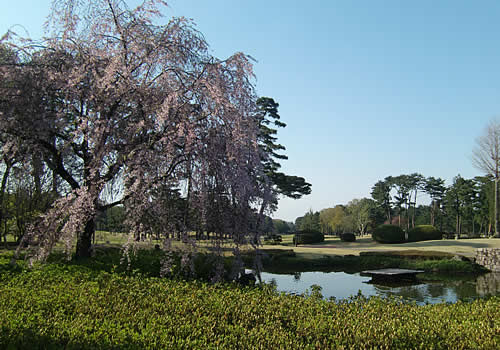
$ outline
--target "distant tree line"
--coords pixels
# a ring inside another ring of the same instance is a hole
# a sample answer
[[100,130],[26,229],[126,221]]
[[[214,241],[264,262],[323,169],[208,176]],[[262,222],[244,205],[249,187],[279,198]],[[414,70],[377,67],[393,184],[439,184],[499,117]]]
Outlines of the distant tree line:
[[[389,176],[375,183],[371,190],[371,198],[354,199],[346,205],[338,205],[315,212],[311,210],[295,220],[295,225],[298,230],[310,229],[319,231],[325,234],[339,234],[350,232],[361,234],[365,234],[381,224],[393,224],[407,230],[418,225],[429,224],[444,232],[475,235],[481,234],[490,235],[494,233],[495,183],[493,176],[479,176],[469,179],[457,175],[448,187],[443,179],[434,177],[426,177],[417,173],[407,175]],[[418,203],[424,193],[431,199],[429,204]]]
[[[375,201],[380,212],[384,213],[386,223],[395,224],[403,228],[408,229],[420,224],[432,224],[442,231],[449,232],[475,234],[490,234],[494,232],[494,179],[490,176],[477,176],[471,179],[466,179],[458,175],[453,179],[453,183],[446,187],[444,179],[431,177],[426,178],[416,173],[408,175],[389,176],[375,184],[372,188],[372,197]],[[427,193],[431,200],[429,205],[417,205],[418,193]]]
[[351,232],[355,232],[359,234],[366,234],[374,225],[378,221],[380,221],[380,214],[377,210],[376,204],[374,200],[366,198],[354,199],[346,205],[338,205],[332,208],[327,208],[323,209],[318,212],[314,212],[310,210],[303,216],[296,218],[295,223],[296,230],[312,230],[321,232],[325,234],[334,234],[338,235],[344,233]]

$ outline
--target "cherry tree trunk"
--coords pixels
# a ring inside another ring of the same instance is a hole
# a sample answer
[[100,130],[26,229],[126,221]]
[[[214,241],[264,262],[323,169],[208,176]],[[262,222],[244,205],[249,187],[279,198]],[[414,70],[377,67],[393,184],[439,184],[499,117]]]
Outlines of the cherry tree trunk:
[[[9,176],[12,166],[11,162],[6,162],[6,168],[3,175],[0,190],[0,226],[4,220],[5,206],[4,200],[4,196],[6,189],[7,180]],[[3,234],[6,245],[7,243],[7,224],[5,227]]]
[[87,222],[83,231],[79,234],[77,239],[76,254],[76,259],[83,258],[87,258],[91,256],[92,238],[95,232],[95,224],[94,217]]

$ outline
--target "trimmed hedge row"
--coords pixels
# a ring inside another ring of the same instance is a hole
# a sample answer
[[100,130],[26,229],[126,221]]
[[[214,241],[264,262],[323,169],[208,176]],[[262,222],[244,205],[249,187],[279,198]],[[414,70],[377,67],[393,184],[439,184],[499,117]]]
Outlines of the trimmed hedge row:
[[394,225],[388,225],[384,224],[386,225],[381,225],[375,228],[372,234],[372,239],[380,243],[401,243],[405,242],[405,234],[403,230],[399,227]]
[[324,242],[324,234],[320,232],[316,231],[300,231],[293,236],[293,242],[295,245],[300,244],[306,244],[319,243]]
[[437,230],[434,226],[430,225],[418,225],[408,231],[408,236],[406,240],[405,236],[405,232],[399,227],[394,225],[380,225],[373,231],[372,235],[372,239],[380,243],[394,243],[415,242],[429,240],[438,240],[442,239],[442,233]]
[[470,303],[442,304],[420,306],[376,298],[367,299],[359,296],[347,301],[324,301],[312,293],[310,298],[280,294],[270,288],[239,288],[234,284],[218,285],[122,275],[93,270],[84,266],[73,266],[52,264],[31,272],[10,272],[3,270],[0,279],[0,348],[9,349],[33,348],[72,349],[92,348],[121,349],[194,348],[213,349],[217,348],[288,349],[316,348],[321,349],[362,349],[369,348],[392,349],[500,349],[500,298],[482,299]]
[[438,240],[442,239],[442,233],[435,228],[434,226],[430,225],[418,225],[408,231],[408,242],[414,242],[430,240]]
[[356,236],[352,233],[344,233],[340,235],[340,237],[341,241],[348,242],[355,242],[356,240]]

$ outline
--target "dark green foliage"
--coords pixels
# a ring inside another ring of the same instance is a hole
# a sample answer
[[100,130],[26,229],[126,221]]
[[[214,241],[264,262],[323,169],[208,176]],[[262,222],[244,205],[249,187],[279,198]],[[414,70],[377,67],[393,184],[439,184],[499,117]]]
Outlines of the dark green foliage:
[[299,244],[308,244],[319,243],[324,242],[324,234],[318,231],[310,230],[308,231],[301,231],[295,234],[293,238],[294,245]]
[[[295,254],[292,249],[288,251],[279,249],[273,250],[266,250],[263,261],[265,272],[284,274],[292,274],[296,272],[319,271],[338,271],[354,273],[369,269],[396,268],[401,268],[422,270],[446,275],[451,274],[455,275],[464,274],[476,275],[487,272],[485,268],[470,261],[466,261],[451,259],[456,255],[442,252],[424,251],[365,252],[361,252],[359,256],[349,255],[344,256],[330,255],[326,255],[313,259]],[[254,255],[251,255],[246,262],[252,263]]]
[[[500,345],[498,330],[500,326],[500,298],[496,297],[468,302],[419,306],[398,301],[359,296],[343,301],[334,302],[320,299],[318,287],[313,287],[309,298],[276,293],[271,287],[255,288],[242,288],[235,284],[215,285],[193,281],[189,282],[105,272],[94,266],[52,263],[31,271],[0,269],[0,348],[5,349],[112,349],[160,349],[183,348],[205,349],[209,348],[236,349],[240,348],[265,349],[283,348],[354,349],[376,348],[381,349],[498,349]],[[2,259],[0,266],[8,264],[8,259]]]
[[392,177],[386,177],[385,181],[379,181],[372,187],[371,196],[377,203],[378,208],[383,212],[389,222],[391,218],[391,197],[390,193],[392,185],[391,186]]
[[360,260],[357,264],[364,265],[369,263],[371,257],[373,265],[371,268],[379,268],[392,267],[422,270],[445,275],[450,274],[457,275],[464,274],[475,275],[487,272],[487,269],[466,259],[462,260],[454,259],[455,254],[442,252],[430,251],[407,250],[405,251],[377,252],[361,252],[359,256]]
[[289,159],[286,155],[279,153],[285,151],[285,147],[277,142],[277,128],[281,128],[286,127],[286,124],[280,121],[280,117],[278,111],[279,104],[269,97],[261,97],[256,101],[257,107],[256,117],[259,127],[259,131],[258,140],[259,146],[265,156],[262,161],[265,171],[278,193],[291,198],[296,199],[300,198],[311,193],[311,184],[305,181],[303,177],[288,175],[278,171],[281,167],[279,161]]
[[321,231],[320,213],[318,212],[314,212],[311,210],[304,215],[304,216],[296,218],[295,223],[296,228],[301,231]]
[[127,232],[127,228],[124,223],[126,217],[125,214],[125,208],[122,206],[115,206],[110,208],[109,208],[103,212],[97,217],[96,224],[96,229],[99,230],[113,232]]
[[278,244],[282,242],[282,236],[277,234],[271,234],[269,235],[264,237],[264,244]]
[[356,236],[352,233],[344,233],[340,235],[340,239],[345,242],[355,242],[356,240]]
[[434,226],[430,225],[418,225],[408,231],[408,242],[414,242],[430,240],[438,240],[442,239],[442,233],[437,230]]
[[276,186],[280,194],[290,198],[297,199],[301,198],[303,195],[307,195],[311,193],[311,184],[305,181],[306,180],[302,177],[292,175],[288,175],[280,172],[274,172],[269,175],[270,179]]
[[285,234],[289,233],[294,230],[295,226],[292,222],[287,222],[283,220],[277,219],[273,219],[272,221],[274,230],[279,234]]
[[452,219],[455,224],[455,232],[459,234],[468,232],[464,224],[471,219],[477,197],[476,186],[473,179],[467,179],[463,178],[458,174],[453,180],[453,184],[447,189],[445,197],[445,209],[450,219]]
[[[85,266],[95,270],[102,270],[112,273],[126,274],[128,275],[138,273],[143,276],[152,277],[160,277],[160,273],[163,261],[167,259],[167,253],[160,249],[138,249],[129,252],[128,257],[123,255],[123,249],[115,247],[96,247],[95,254],[92,258],[80,259],[69,262],[66,264],[73,265]],[[187,280],[195,278],[204,281],[210,281],[214,274],[217,263],[221,263],[225,271],[222,277],[227,280],[235,276],[230,276],[233,264],[230,257],[223,258],[213,254],[207,253],[197,253],[193,260],[193,265],[184,266],[181,262],[182,256],[177,253],[168,253],[170,269],[168,275],[170,278]],[[66,257],[61,253],[54,253],[49,258],[50,263],[64,261]]]
[[400,227],[393,225],[380,225],[374,229],[372,234],[372,238],[376,241],[380,243],[401,243],[405,241],[405,236],[404,232]]

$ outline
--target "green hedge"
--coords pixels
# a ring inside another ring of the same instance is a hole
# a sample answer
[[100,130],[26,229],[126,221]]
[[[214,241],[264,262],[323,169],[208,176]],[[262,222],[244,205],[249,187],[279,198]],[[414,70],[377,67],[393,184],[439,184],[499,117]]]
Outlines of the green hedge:
[[324,242],[324,234],[320,232],[316,231],[300,231],[293,236],[293,243],[296,244],[306,244],[319,243]]
[[399,227],[394,225],[380,225],[374,229],[372,235],[372,239],[380,243],[401,243],[405,242],[405,234],[403,230]]
[[239,288],[235,284],[217,285],[124,275],[99,271],[83,266],[51,264],[30,272],[1,270],[0,279],[0,349],[162,349],[181,348],[210,349],[300,349],[370,349],[500,349],[500,298],[481,299],[476,301],[420,306],[376,298],[355,297],[346,301],[327,301],[313,297],[302,297],[280,294],[269,288]]
[[282,236],[278,234],[270,234],[264,237],[264,244],[269,244],[273,245],[280,244],[282,241]]
[[442,239],[442,233],[435,228],[434,226],[430,225],[418,225],[408,231],[408,242],[415,242],[429,240],[438,240]]
[[348,242],[355,242],[356,240],[356,236],[352,233],[344,233],[340,235],[340,237],[341,241]]

